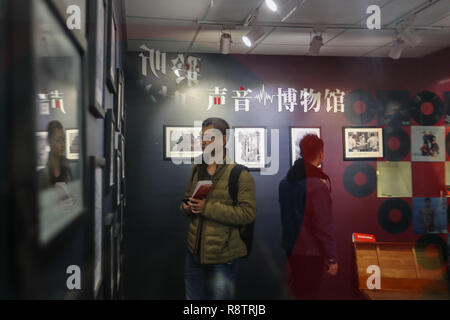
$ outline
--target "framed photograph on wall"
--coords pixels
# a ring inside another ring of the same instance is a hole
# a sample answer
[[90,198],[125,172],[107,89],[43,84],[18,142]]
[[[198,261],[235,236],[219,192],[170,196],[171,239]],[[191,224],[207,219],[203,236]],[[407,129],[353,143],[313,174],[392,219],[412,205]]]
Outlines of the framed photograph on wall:
[[121,154],[120,150],[115,150],[116,160],[115,171],[116,177],[116,186],[114,202],[116,207],[120,206],[121,198]]
[[91,48],[89,55],[89,62],[91,73],[89,80],[90,90],[89,105],[91,113],[98,118],[105,118],[105,113],[103,99],[105,55],[105,37],[104,39],[106,21],[105,17],[106,9],[106,0],[96,0],[92,1],[89,1],[90,28],[89,37],[89,48]]
[[79,136],[79,130],[77,129],[72,129],[70,130],[66,130],[66,158],[70,160],[75,160],[79,159],[79,149],[80,145]]
[[124,179],[125,179],[125,139],[122,133],[121,136],[121,157],[122,161],[121,165],[122,169],[122,174],[121,178]]
[[105,168],[105,190],[110,191],[112,187],[115,183],[114,176],[114,166],[115,160],[114,156],[115,144],[115,134],[114,115],[112,109],[108,109],[106,114],[105,125],[105,140],[104,151],[106,163]]
[[202,154],[201,143],[201,128],[192,126],[163,126],[163,136],[164,144],[163,154],[164,160],[171,160],[172,158],[181,159],[194,158]]
[[368,127],[343,127],[343,134],[344,160],[375,160],[384,157],[383,138],[383,132],[382,128]]
[[265,167],[266,157],[266,127],[234,127],[234,146],[235,162],[246,166],[250,169],[257,170]]
[[117,68],[117,78],[118,76],[117,83],[117,94],[115,104],[115,119],[117,119],[116,124],[116,128],[120,133],[121,129],[123,108],[123,74],[121,70]]
[[301,153],[300,143],[304,136],[308,134],[312,134],[317,135],[320,139],[321,132],[321,128],[319,127],[290,127],[290,162],[292,166],[296,160],[300,158],[302,158]]
[[108,26],[108,32],[107,53],[108,57],[107,70],[107,84],[111,92],[116,93],[117,70],[116,59],[117,51],[118,31],[115,13],[113,0],[108,0],[108,15],[109,19]]
[[103,277],[102,251],[103,245],[103,176],[106,159],[90,156],[90,210],[92,214],[91,232],[93,232],[94,247],[93,254],[93,259],[94,263],[92,272],[93,298],[97,298]]

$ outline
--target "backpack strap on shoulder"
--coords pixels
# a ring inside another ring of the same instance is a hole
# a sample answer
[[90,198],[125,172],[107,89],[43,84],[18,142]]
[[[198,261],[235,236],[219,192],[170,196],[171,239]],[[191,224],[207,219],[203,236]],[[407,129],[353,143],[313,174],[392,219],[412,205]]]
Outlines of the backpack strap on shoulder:
[[228,188],[229,194],[233,202],[233,206],[237,206],[238,188],[238,180],[240,175],[243,170],[245,170],[249,171],[249,170],[246,166],[238,164],[236,164],[232,169],[229,177]]

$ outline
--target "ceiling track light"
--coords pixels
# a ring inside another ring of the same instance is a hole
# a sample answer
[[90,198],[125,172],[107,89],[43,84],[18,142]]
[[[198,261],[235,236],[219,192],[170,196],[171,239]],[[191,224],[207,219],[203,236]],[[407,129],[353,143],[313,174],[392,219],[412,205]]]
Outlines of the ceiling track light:
[[405,47],[405,42],[400,38],[400,34],[397,32],[395,32],[393,36],[394,40],[393,38],[392,46],[389,53],[389,57],[396,60],[400,58],[403,51]]
[[259,40],[264,36],[264,28],[262,27],[254,27],[254,28],[247,33],[247,34],[242,37],[242,40],[247,47],[252,47],[254,43],[255,43]]
[[313,29],[313,31],[315,35],[311,41],[309,51],[309,55],[314,56],[318,56],[321,48],[323,45],[323,41],[322,34],[325,30],[325,27],[319,26],[318,26]]
[[312,40],[310,44],[309,55],[314,56],[318,56],[321,48],[323,45],[323,39],[321,35],[315,35]]
[[405,43],[407,45],[411,47],[415,47],[419,45],[422,41],[422,39],[414,30],[414,22],[416,17],[415,15],[411,15],[404,19],[397,29],[397,32],[399,36]]
[[228,33],[222,33],[220,41],[220,52],[223,54],[229,54],[232,40],[231,39],[231,35]]
[[390,51],[389,53],[389,57],[396,60],[399,59],[404,49],[405,45],[403,41],[399,39],[398,39],[394,41]]
[[265,0],[265,2],[267,6],[271,11],[276,12],[277,12],[278,8],[278,7],[274,0]]

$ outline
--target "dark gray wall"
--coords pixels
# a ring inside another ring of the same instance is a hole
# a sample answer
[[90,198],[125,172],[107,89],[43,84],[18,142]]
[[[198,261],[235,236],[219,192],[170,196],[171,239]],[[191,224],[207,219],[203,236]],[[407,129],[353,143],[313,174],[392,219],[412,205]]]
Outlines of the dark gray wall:
[[[189,176],[191,165],[175,165],[168,161],[163,161],[163,125],[181,125],[192,126],[195,120],[201,120],[214,116],[225,118],[232,126],[257,126],[266,125],[268,129],[288,126],[291,120],[288,115],[271,118],[270,114],[277,113],[277,109],[260,112],[235,112],[230,100],[224,107],[215,106],[210,111],[206,111],[208,104],[207,90],[215,85],[228,88],[230,97],[239,86],[257,88],[262,87],[262,82],[251,72],[231,57],[220,55],[194,55],[202,58],[200,84],[194,89],[203,92],[200,96],[207,99],[188,99],[187,104],[182,104],[173,96],[175,88],[183,91],[189,89],[183,84],[176,86],[170,62],[175,55],[169,54],[167,76],[161,76],[161,83],[156,82],[154,76],[142,77],[141,72],[141,61],[137,53],[128,53],[126,78],[128,107],[127,116],[128,137],[127,142],[127,191],[128,197],[126,213],[128,219],[127,250],[125,288],[126,297],[130,299],[184,299],[183,273],[185,252],[185,240],[187,221],[178,210]],[[249,258],[241,261],[238,283],[238,298],[265,299],[275,299],[283,297],[281,274],[283,259],[280,247],[280,229],[278,199],[278,183],[285,174],[289,164],[289,143],[281,143],[280,172],[275,176],[262,176],[256,172],[251,172],[255,180],[257,199],[257,217],[255,228],[253,253]],[[157,93],[160,83],[169,84],[169,97],[163,97]],[[149,83],[153,83],[156,88],[149,92],[143,88]],[[157,101],[153,102],[152,94]]]

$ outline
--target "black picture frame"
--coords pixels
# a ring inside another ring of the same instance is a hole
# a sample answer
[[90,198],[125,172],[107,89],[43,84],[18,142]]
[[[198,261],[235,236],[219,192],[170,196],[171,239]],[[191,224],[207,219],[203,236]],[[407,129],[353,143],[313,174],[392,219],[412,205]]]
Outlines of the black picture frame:
[[121,152],[118,148],[115,151],[115,176],[116,182],[114,190],[113,206],[116,208],[120,206],[121,200],[121,160]]
[[233,162],[238,163],[236,160],[237,155],[236,150],[237,137],[235,128],[236,129],[264,129],[264,152],[263,156],[264,160],[264,166],[260,167],[253,167],[249,166],[244,163],[240,163],[243,165],[247,166],[250,172],[251,171],[260,171],[265,168],[267,167],[266,160],[267,152],[266,147],[267,149],[267,127],[265,126],[234,126],[232,127],[233,131],[233,139],[234,139],[233,143],[234,153],[234,157]]
[[92,114],[97,118],[105,118],[104,101],[105,57],[105,32],[107,25],[107,4],[106,0],[89,0],[89,31],[88,35],[89,53],[89,68],[90,72],[89,79],[89,87],[90,91],[89,96],[89,108]]
[[110,89],[111,93],[116,93],[117,89],[117,74],[116,55],[118,54],[117,50],[118,32],[116,17],[115,13],[114,0],[108,0],[108,30],[107,53],[107,67],[106,71],[108,88]]
[[[170,152],[170,148],[167,147],[167,139],[169,138],[167,135],[167,130],[171,128],[182,128],[191,129],[195,128],[194,126],[190,125],[163,125],[163,160],[166,161],[172,161],[173,159],[177,159],[181,161],[186,160],[192,160],[197,157],[201,155],[200,151],[199,154],[195,155],[195,151],[191,151],[192,153],[191,155],[181,156],[177,156],[177,157],[169,155],[168,152],[168,148]],[[170,142],[169,140],[169,144],[170,146]]]
[[104,186],[103,178],[106,159],[92,156],[89,159],[90,184],[89,193],[89,207],[91,222],[89,236],[91,244],[94,244],[89,252],[90,254],[90,260],[94,262],[88,265],[92,268],[89,270],[90,290],[92,290],[92,296],[95,300],[99,295],[103,279],[103,194],[102,190]]
[[294,126],[289,126],[289,146],[290,158],[289,156],[290,162],[290,166],[292,166],[295,160],[293,158],[293,142],[292,138],[293,138],[292,134],[292,130],[295,129],[312,129],[310,130],[318,129],[319,131],[319,138],[321,138],[322,130],[323,129],[319,126],[314,126],[316,127],[310,126],[312,127]]
[[[342,127],[342,136],[343,158],[344,161],[376,161],[381,159],[385,157],[384,139],[384,129],[380,127],[370,126],[364,127],[352,126]],[[362,152],[358,156],[350,157],[347,154],[348,147],[346,137],[347,130],[358,131],[365,133],[375,132],[379,133],[378,141],[381,151],[373,152],[373,156],[368,152]]]
[[106,192],[110,192],[113,186],[115,185],[114,164],[115,136],[116,138],[115,129],[115,121],[114,114],[112,109],[108,109],[106,113],[105,124],[105,136],[104,153],[106,162],[105,171],[104,188]]
[[115,244],[114,238],[115,216],[116,216],[114,212],[109,212],[105,215],[104,220],[103,240],[104,246],[104,257],[103,261],[105,262],[103,265],[103,290],[105,299],[109,300],[113,299],[115,282],[114,279],[114,250]]
[[117,70],[117,91],[116,93],[114,107],[115,119],[117,119],[116,124],[116,130],[120,132],[121,132],[122,128],[122,120],[123,114],[122,116],[123,110],[122,111],[123,105],[123,75],[122,70],[118,69]]

